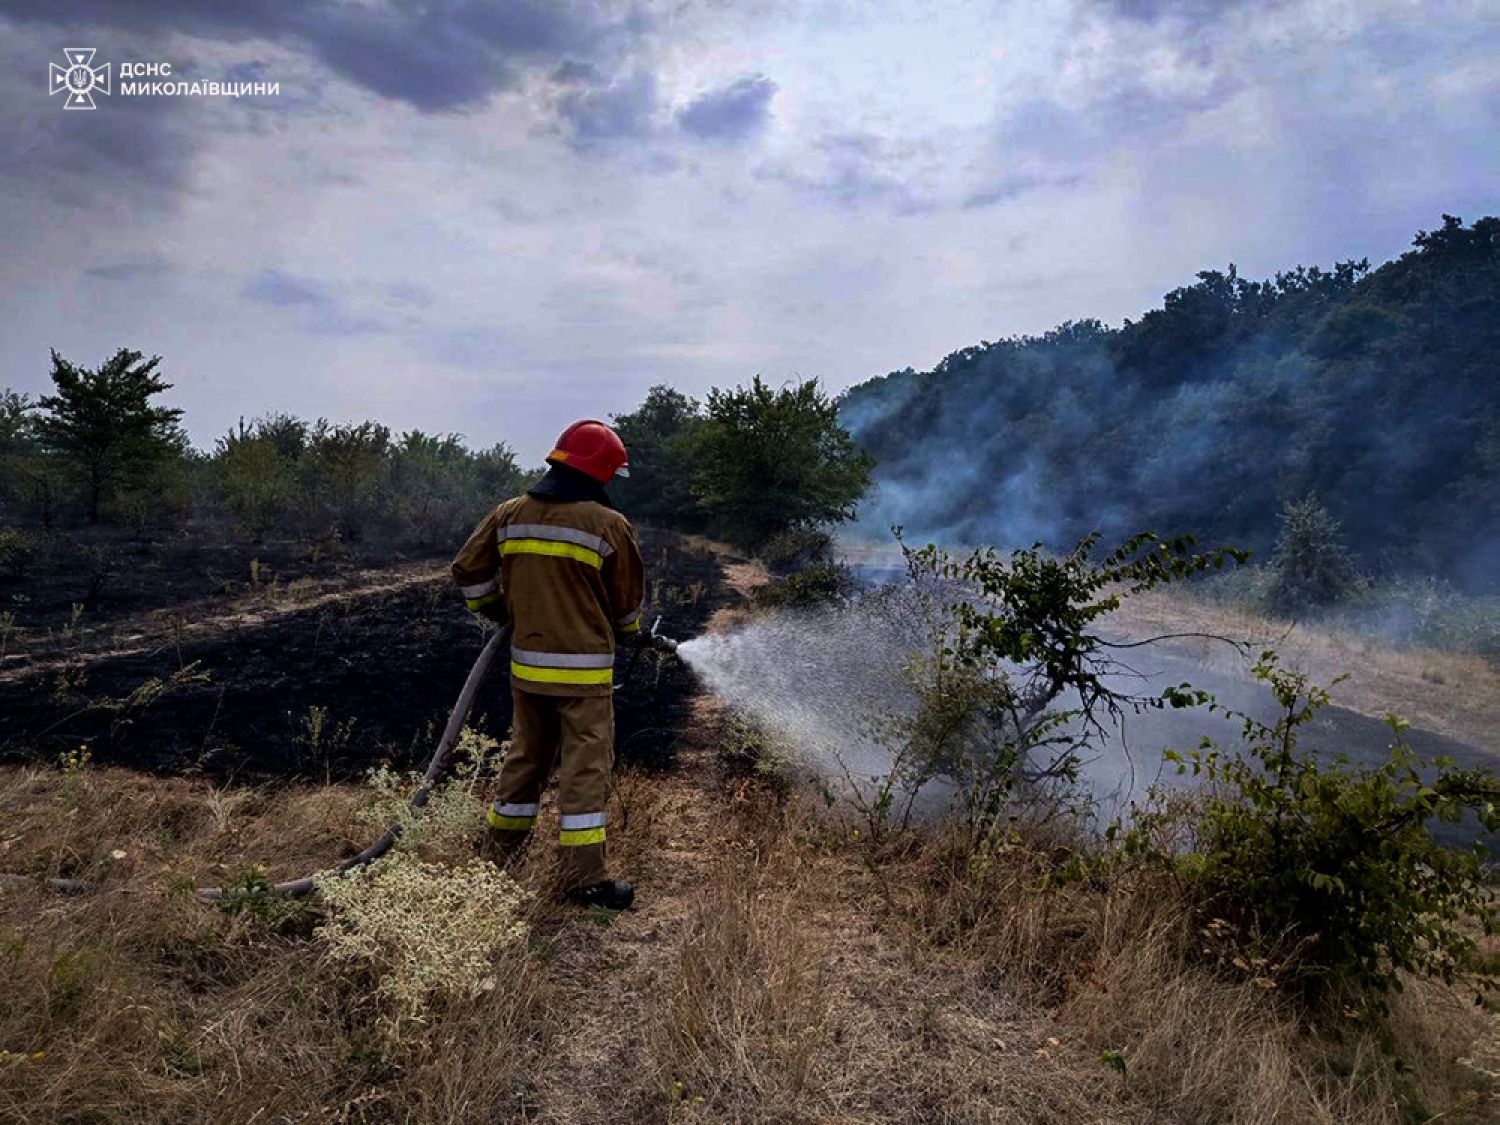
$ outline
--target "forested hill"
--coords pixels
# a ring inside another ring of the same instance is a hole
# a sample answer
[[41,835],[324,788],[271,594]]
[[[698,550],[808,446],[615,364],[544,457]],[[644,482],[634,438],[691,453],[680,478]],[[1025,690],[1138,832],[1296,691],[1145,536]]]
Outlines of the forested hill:
[[1292,270],[1259,282],[1215,270],[1168,294],[1160,306],[1114,330],[1092,320],[1067,323],[1043,336],[982,343],[953,353],[929,372],[899,371],[852,388],[841,404],[841,418],[877,462],[878,489],[862,507],[861,525],[874,531],[892,523],[952,542],[1065,546],[1094,527],[1113,537],[1144,528],[1267,551],[1274,541],[1280,502],[1314,493],[1341,520],[1351,548],[1370,572],[1442,574],[1470,588],[1493,588],[1500,552],[1500,219],[1486,217],[1470,226],[1446,215],[1441,229],[1418,234],[1409,253],[1372,271],[1364,261]]

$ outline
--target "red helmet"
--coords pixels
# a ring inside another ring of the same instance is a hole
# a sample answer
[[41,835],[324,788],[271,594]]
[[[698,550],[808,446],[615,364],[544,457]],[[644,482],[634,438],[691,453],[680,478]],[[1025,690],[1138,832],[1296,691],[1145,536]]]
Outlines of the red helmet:
[[580,420],[567,427],[560,436],[546,460],[553,463],[562,463],[579,470],[603,483],[608,483],[615,475],[628,476],[628,457],[626,449],[618,434],[605,423],[595,420]]

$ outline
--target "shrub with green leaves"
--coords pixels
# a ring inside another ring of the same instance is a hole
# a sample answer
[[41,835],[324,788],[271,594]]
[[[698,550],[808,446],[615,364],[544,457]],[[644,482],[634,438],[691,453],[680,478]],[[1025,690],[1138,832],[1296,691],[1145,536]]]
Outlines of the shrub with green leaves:
[[797,571],[767,583],[755,591],[756,604],[766,607],[785,607],[808,608],[842,600],[853,593],[855,585],[852,575],[847,567],[840,563],[830,561],[811,564]]
[[957,558],[934,546],[903,549],[907,570],[902,616],[917,635],[906,668],[906,683],[916,699],[916,708],[883,717],[875,734],[891,753],[894,768],[878,782],[872,811],[905,819],[915,792],[941,776],[955,782],[958,808],[975,847],[1005,828],[1022,790],[1049,803],[1070,791],[1083,750],[1113,722],[1134,711],[1196,705],[1208,697],[1184,685],[1171,685],[1156,693],[1137,695],[1116,688],[1119,643],[1106,638],[1101,621],[1132,595],[1247,559],[1247,553],[1232,549],[1199,552],[1191,536],[1164,540],[1149,532],[1136,535],[1106,555],[1095,557],[1098,535],[1086,537],[1065,555],[1054,556],[1037,546],[1004,554],[991,547]]
[[1160,847],[1169,814],[1147,814],[1123,838],[1123,851],[1165,864],[1203,893],[1204,910],[1234,926],[1242,943],[1269,953],[1287,979],[1303,982],[1313,994],[1341,988],[1354,991],[1369,1012],[1384,1010],[1384,993],[1401,988],[1401,972],[1490,985],[1489,975],[1475,958],[1477,934],[1495,930],[1495,897],[1488,878],[1488,853],[1480,842],[1465,850],[1446,846],[1433,836],[1434,821],[1457,823],[1470,816],[1489,832],[1500,828],[1500,782],[1488,771],[1458,768],[1449,759],[1422,760],[1403,740],[1404,721],[1389,717],[1393,740],[1387,760],[1374,767],[1357,767],[1343,754],[1326,759],[1300,741],[1304,730],[1329,702],[1328,692],[1263,653],[1254,675],[1270,687],[1280,711],[1271,724],[1241,714],[1245,743],[1240,753],[1227,753],[1208,739],[1190,754],[1167,756],[1208,784],[1189,849],[1178,852]]
[[758,552],[758,557],[770,572],[777,575],[790,574],[816,564],[833,562],[834,558],[834,543],[832,535],[822,527],[803,525],[786,530],[772,537]]
[[1352,556],[1345,547],[1339,523],[1315,497],[1309,496],[1301,500],[1286,503],[1281,510],[1281,525],[1272,562],[1273,580],[1270,592],[1272,607],[1281,612],[1294,613],[1335,604],[1350,596],[1357,588],[1358,575]]

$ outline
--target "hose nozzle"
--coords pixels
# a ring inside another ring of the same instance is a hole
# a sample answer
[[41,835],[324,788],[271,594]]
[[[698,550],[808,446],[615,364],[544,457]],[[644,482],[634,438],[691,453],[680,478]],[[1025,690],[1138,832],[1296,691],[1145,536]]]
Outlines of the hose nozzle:
[[657,650],[670,654],[676,654],[679,642],[657,632],[662,617],[658,615],[652,625],[648,637],[649,646]]

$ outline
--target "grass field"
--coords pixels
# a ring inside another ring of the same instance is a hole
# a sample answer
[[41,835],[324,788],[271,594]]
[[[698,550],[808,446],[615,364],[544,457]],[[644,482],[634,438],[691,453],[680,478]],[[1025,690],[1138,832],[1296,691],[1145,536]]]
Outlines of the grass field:
[[[0,770],[0,951],[7,996],[0,1018],[0,1120],[107,1122],[639,1122],[1382,1122],[1491,1120],[1495,1111],[1500,1042],[1493,1016],[1462,989],[1412,981],[1385,1030],[1334,1017],[1313,1020],[1256,974],[1213,963],[1171,883],[1151,876],[1042,889],[1050,845],[1020,840],[979,863],[957,862],[939,827],[916,830],[878,845],[788,773],[746,767],[714,699],[691,697],[668,762],[624,768],[611,807],[612,865],[639,886],[639,909],[618,917],[558,905],[547,822],[515,876],[525,892],[525,937],[495,956],[478,990],[441,993],[416,1014],[381,995],[377,969],[333,958],[318,906],[225,911],[193,899],[194,883],[242,881],[256,864],[272,880],[330,864],[366,842],[373,791],[353,780],[153,776],[110,763],[15,762]],[[761,579],[752,565],[724,558],[724,596],[710,629],[742,613],[734,599]],[[93,891],[62,896],[44,887],[46,877],[86,879]],[[461,864],[479,845],[474,831],[436,858]]]

